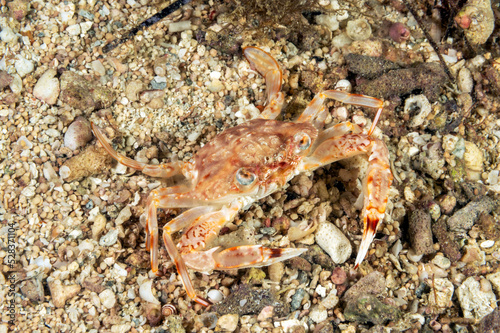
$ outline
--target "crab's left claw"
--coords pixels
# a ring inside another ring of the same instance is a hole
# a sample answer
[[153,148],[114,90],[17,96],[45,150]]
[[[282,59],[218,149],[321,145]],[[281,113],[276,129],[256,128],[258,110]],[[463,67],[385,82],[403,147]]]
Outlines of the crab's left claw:
[[243,47],[243,53],[250,65],[255,70],[265,78],[266,84],[267,98],[265,108],[262,110],[261,117],[265,119],[275,119],[279,114],[284,102],[284,95],[281,90],[283,74],[276,60],[268,53],[259,48],[251,46]]

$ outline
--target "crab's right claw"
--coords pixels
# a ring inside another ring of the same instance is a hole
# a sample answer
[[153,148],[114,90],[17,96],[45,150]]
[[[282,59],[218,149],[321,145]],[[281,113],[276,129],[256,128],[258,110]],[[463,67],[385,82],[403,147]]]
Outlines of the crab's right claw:
[[375,139],[371,151],[369,158],[369,165],[363,189],[364,191],[364,207],[363,211],[364,219],[364,229],[363,236],[355,263],[355,268],[359,267],[365,257],[372,242],[375,236],[378,225],[384,218],[389,194],[389,190],[392,183],[393,177],[390,169],[389,158],[389,153],[385,144],[380,139]]

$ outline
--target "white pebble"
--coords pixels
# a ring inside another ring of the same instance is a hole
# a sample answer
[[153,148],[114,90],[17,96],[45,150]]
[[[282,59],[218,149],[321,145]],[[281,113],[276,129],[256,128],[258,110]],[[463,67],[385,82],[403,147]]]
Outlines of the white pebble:
[[352,20],[347,23],[346,32],[348,37],[356,41],[360,41],[368,39],[371,36],[372,32],[371,27],[367,20],[363,19],[355,19],[357,20]]
[[[490,282],[482,277],[480,283],[473,275],[464,281],[457,290],[457,296],[465,318],[468,318],[480,320],[494,310],[496,306],[496,297],[492,290]],[[488,284],[490,288],[485,288]]]
[[332,41],[332,46],[336,48],[340,49],[345,46],[350,44],[354,41],[345,33],[341,33],[333,38]]
[[473,80],[471,72],[468,68],[464,67],[462,67],[459,72],[458,74],[457,81],[457,85],[460,91],[464,93],[468,93],[472,92],[473,86]]
[[0,33],[0,38],[3,42],[8,43],[12,42],[13,41],[17,41],[18,39],[18,37],[13,31],[10,27],[6,27],[2,29]]
[[500,170],[492,170],[488,175],[488,177],[487,182],[491,185],[496,185],[499,181],[499,176]]
[[146,301],[152,303],[157,304],[161,304],[152,293],[152,280],[147,279],[141,283],[140,282],[139,293],[141,298]]
[[349,241],[345,235],[334,224],[327,222],[320,224],[315,234],[316,243],[327,253],[329,254],[333,261],[337,264],[341,264],[345,262],[350,256],[352,252],[352,247]]
[[81,32],[82,34],[86,34],[89,31],[93,24],[93,22],[87,21],[86,22],[80,23]]
[[114,271],[118,276],[121,276],[126,277],[128,274],[127,270],[121,267],[121,266],[116,263],[113,265]]
[[34,65],[32,61],[28,60],[23,57],[19,55],[17,57],[18,60],[15,61],[15,67],[16,71],[19,75],[21,78],[32,72],[34,69]]
[[60,91],[60,86],[58,78],[55,77],[58,72],[54,69],[48,69],[38,80],[33,90],[34,96],[44,102],[50,105],[54,105],[57,101]]
[[69,167],[67,166],[62,166],[59,170],[59,174],[62,179],[68,178],[71,173],[71,171]]
[[322,25],[326,27],[331,31],[335,31],[339,29],[339,23],[335,14],[322,14],[324,15],[320,15],[316,16],[316,23],[320,25]]
[[227,314],[220,317],[217,322],[217,326],[219,327],[221,331],[226,332],[231,332],[235,331],[238,325],[239,319],[239,315],[237,314]]
[[66,33],[67,31],[69,35],[71,35],[75,36],[80,34],[81,32],[81,28],[79,24],[75,24],[71,25],[66,28]]
[[103,306],[108,309],[109,309],[113,308],[116,303],[116,296],[112,290],[110,289],[106,289],[99,294],[99,298],[101,302],[102,306]]
[[214,303],[218,303],[219,302],[223,299],[223,295],[221,291],[220,290],[212,289],[207,293],[207,297]]
[[98,75],[103,76],[106,74],[106,71],[103,65],[100,60],[96,60],[91,63],[91,67]]
[[491,240],[486,240],[482,242],[481,241],[480,246],[481,248],[485,249],[493,247],[493,246],[495,243],[495,241]]
[[22,81],[21,77],[17,74],[13,74],[12,77],[13,79],[9,86],[13,93],[17,95],[21,93],[22,89]]
[[115,220],[115,224],[118,225],[123,224],[124,222],[129,220],[132,214],[129,206],[125,206],[120,212]]
[[309,316],[309,320],[310,319],[316,323],[320,323],[326,320],[328,316],[327,310],[322,306],[320,305],[313,307],[308,316]]
[[404,109],[405,114],[414,114],[418,112],[411,120],[409,126],[412,127],[416,127],[422,125],[432,110],[432,107],[425,95],[413,95],[406,99]]
[[102,236],[100,240],[99,239],[99,243],[101,246],[105,246],[108,247],[114,245],[117,241],[119,231],[115,229],[111,229],[106,235]]
[[183,31],[191,29],[191,21],[187,20],[185,21],[173,22],[169,24],[169,33],[171,33]]

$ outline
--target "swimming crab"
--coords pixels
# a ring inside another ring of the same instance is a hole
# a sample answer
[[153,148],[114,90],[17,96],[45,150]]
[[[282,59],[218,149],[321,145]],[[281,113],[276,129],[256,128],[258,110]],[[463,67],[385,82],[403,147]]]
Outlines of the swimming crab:
[[[383,141],[372,136],[384,104],[376,98],[334,90],[326,90],[316,95],[303,112],[294,122],[275,121],[284,102],[284,95],[281,91],[282,73],[276,60],[268,53],[256,47],[245,47],[242,52],[252,67],[265,78],[267,100],[259,117],[224,131],[200,149],[191,162],[173,162],[156,165],[142,163],[119,154],[110,146],[101,130],[92,123],[92,129],[99,142],[113,158],[126,166],[140,171],[149,176],[163,178],[181,174],[188,180],[187,185],[180,185],[152,190],[148,197],[146,211],[146,248],[150,251],[152,272],[158,272],[158,236],[157,208],[190,208],[163,226],[163,240],[168,253],[174,262],[180,277],[189,297],[206,307],[212,303],[196,294],[186,267],[208,273],[215,269],[227,269],[264,266],[300,255],[307,250],[300,248],[275,249],[256,245],[237,246],[225,249],[218,247],[203,251],[206,244],[217,235],[224,224],[232,220],[240,210],[248,208],[255,201],[265,197],[281,188],[296,175],[307,170],[312,170],[339,160],[360,154],[368,155],[369,165],[363,187],[364,193],[364,207],[363,211],[364,227],[363,237],[355,263],[356,267],[362,262],[373,239],[379,222],[383,220],[389,191],[392,181],[387,148]],[[376,108],[377,112],[369,131],[364,131],[354,123],[346,122],[324,129],[328,111],[324,105],[325,99],[333,99],[344,103]],[[173,242],[172,234],[184,230],[177,247]]]

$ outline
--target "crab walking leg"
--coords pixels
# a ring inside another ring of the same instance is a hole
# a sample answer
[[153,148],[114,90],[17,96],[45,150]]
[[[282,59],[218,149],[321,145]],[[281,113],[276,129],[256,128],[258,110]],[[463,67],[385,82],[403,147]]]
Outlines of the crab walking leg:
[[307,251],[305,248],[268,248],[261,245],[248,245],[244,246],[238,246],[226,249],[220,252],[212,254],[216,263],[215,269],[227,269],[253,267],[259,267],[266,266],[298,256]]
[[276,60],[268,53],[256,47],[251,46],[243,48],[243,53],[248,62],[250,63],[251,67],[264,77],[266,82],[266,92],[267,96],[266,105],[265,110],[261,113],[261,117],[265,119],[275,119],[281,111],[284,101],[284,95],[281,91],[282,79],[282,72]]
[[[369,155],[369,165],[363,187],[364,195],[364,206],[363,210],[364,230],[362,241],[355,264],[357,268],[364,258],[375,235],[378,224],[383,220],[386,208],[389,189],[392,183],[393,178],[390,169],[388,149],[382,140],[375,139],[364,133],[357,133],[330,137],[325,139],[319,144],[314,153],[303,162],[303,166],[304,170],[314,169],[323,165],[329,164],[338,160],[361,154],[365,154]],[[337,134],[342,131],[340,127],[337,132],[333,131],[333,133]],[[346,130],[350,128],[347,125]]]
[[333,99],[343,103],[373,108],[378,110],[374,120],[372,123],[372,127],[368,133],[371,134],[378,121],[381,112],[383,108],[383,101],[379,99],[372,97],[344,92],[345,91],[328,90],[317,94],[309,104],[298,119],[297,122],[308,122],[323,112],[323,104],[327,98]]
[[156,165],[152,165],[144,163],[139,162],[125,156],[119,154],[111,147],[107,141],[105,136],[99,128],[91,121],[91,127],[94,134],[97,138],[100,143],[111,156],[120,163],[128,167],[141,171],[145,174],[154,177],[166,178],[183,172],[186,167],[187,163],[183,162],[173,162],[164,164]]

